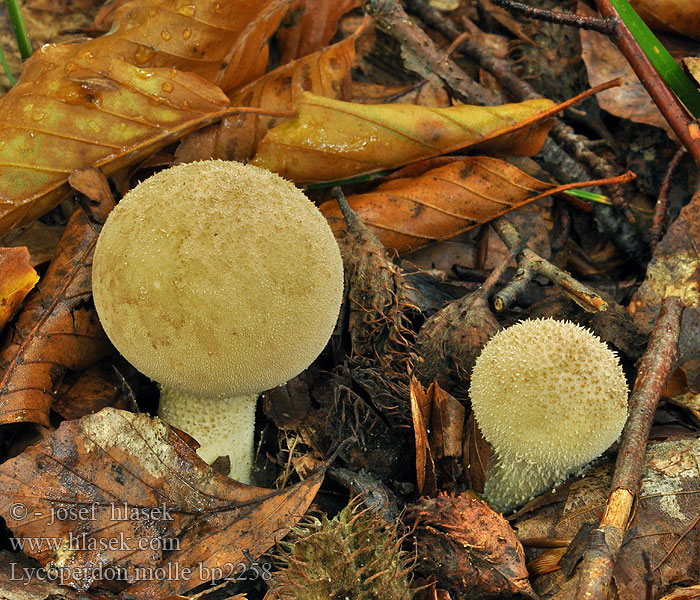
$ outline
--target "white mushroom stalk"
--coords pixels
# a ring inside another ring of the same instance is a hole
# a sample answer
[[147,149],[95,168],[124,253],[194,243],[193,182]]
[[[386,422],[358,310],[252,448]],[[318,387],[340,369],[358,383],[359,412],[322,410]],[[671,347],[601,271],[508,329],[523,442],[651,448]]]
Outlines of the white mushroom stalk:
[[571,322],[543,319],[523,321],[497,333],[487,344],[476,361],[471,380],[470,395],[476,420],[485,438],[492,445],[493,453],[487,465],[484,495],[491,504],[504,512],[515,510],[533,497],[549,489],[596,458],[618,439],[626,419],[628,387],[617,356],[592,332]]
[[234,162],[206,161],[171,167],[149,178],[125,195],[107,219],[97,243],[93,267],[93,289],[96,308],[107,335],[123,356],[142,372],[167,388],[159,414],[200,442],[199,454],[210,461],[228,453],[235,478],[249,480],[253,439],[255,400],[261,392],[288,381],[310,365],[326,345],[338,316],[343,290],[342,260],[333,233],[318,209],[293,184],[263,169]]

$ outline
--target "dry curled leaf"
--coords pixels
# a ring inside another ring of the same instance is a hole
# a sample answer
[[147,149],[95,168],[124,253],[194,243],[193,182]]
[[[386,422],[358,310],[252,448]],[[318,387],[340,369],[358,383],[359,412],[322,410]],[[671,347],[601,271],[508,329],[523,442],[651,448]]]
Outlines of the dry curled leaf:
[[[0,502],[0,512],[15,536],[16,544],[23,543],[25,552],[63,577],[63,581],[81,590],[101,581],[102,585],[131,584],[124,595],[131,598],[157,598],[186,591],[212,579],[215,568],[225,575],[234,572],[246,553],[257,558],[285,534],[305,512],[322,480],[321,471],[296,486],[277,491],[246,486],[213,472],[165,422],[146,416],[109,408],[75,421],[66,421],[48,438],[0,466],[0,484],[4,492]],[[31,544],[29,538],[42,541]]]
[[700,40],[700,4],[695,0],[630,0],[631,5],[651,28],[680,34]]
[[[544,196],[564,190],[571,186],[557,186],[537,180],[511,164],[494,158],[480,156],[457,160],[414,177],[394,179],[380,185],[372,192],[347,197],[348,203],[385,246],[393,248],[402,254],[424,247],[431,243],[452,237]],[[321,204],[320,209],[338,236],[345,226],[336,203],[331,201]]]
[[2,374],[0,381],[0,423],[31,422],[45,426],[49,426],[49,412],[53,398],[53,391],[67,369],[81,371],[102,358],[112,350],[92,306],[91,267],[94,248],[101,227],[113,205],[113,198],[106,192],[102,202],[93,204],[89,215],[83,208],[78,208],[70,219],[59,244],[57,253],[37,288],[28,298],[11,335],[0,352],[0,367]]
[[252,163],[268,169],[296,182],[332,181],[400,166],[420,159],[436,156],[469,146],[477,146],[482,150],[528,155],[536,153],[543,143],[552,121],[541,114],[555,105],[547,99],[529,100],[521,103],[487,107],[463,105],[446,108],[435,108],[399,103],[372,105],[343,102],[304,92],[295,105],[298,114],[270,130],[260,144]]
[[425,499],[407,509],[406,520],[410,522],[416,521],[417,559],[415,571],[422,576],[436,575],[439,587],[446,589],[453,598],[485,599],[490,598],[536,598],[528,580],[524,557],[523,548],[505,519],[491,510],[485,502],[465,497],[437,496],[437,498]]
[[432,410],[432,397],[423,388],[418,380],[413,376],[409,388],[415,442],[416,460],[416,477],[419,496],[433,496],[437,493],[436,472],[435,465],[430,445],[428,433],[430,426],[430,418]]
[[30,257],[26,247],[17,248],[0,248],[0,331],[4,328],[5,324],[10,320],[26,296],[40,278],[30,264]]

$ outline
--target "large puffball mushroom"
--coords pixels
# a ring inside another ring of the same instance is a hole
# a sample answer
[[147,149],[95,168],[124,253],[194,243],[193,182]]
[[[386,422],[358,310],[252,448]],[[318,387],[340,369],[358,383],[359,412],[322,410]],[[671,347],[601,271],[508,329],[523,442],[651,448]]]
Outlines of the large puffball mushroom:
[[264,169],[234,162],[208,161],[173,166],[147,179],[126,194],[107,219],[97,243],[93,267],[93,289],[96,308],[105,331],[119,352],[139,370],[162,385],[159,415],[200,442],[200,455],[209,461],[229,454],[231,462],[231,477],[247,483],[252,465],[255,403],[258,393],[288,381],[310,365],[325,347],[337,320],[343,292],[343,270],[340,252],[330,227],[313,203],[291,183]]
[[476,361],[471,378],[470,396],[475,417],[484,436],[494,449],[486,470],[485,498],[504,513],[514,510],[534,496],[547,490],[596,458],[618,439],[626,419],[628,387],[617,356],[607,345],[587,329],[570,322],[548,319],[526,320],[498,332],[486,345]]

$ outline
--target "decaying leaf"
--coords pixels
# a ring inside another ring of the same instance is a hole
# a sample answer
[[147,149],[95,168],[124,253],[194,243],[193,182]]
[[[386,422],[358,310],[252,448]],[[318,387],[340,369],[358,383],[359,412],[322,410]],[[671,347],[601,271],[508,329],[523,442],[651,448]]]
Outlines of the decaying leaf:
[[397,103],[378,105],[349,103],[304,93],[295,104],[297,115],[270,130],[262,141],[252,162],[296,182],[332,181],[400,166],[420,159],[436,156],[470,146],[476,146],[483,151],[496,151],[519,155],[536,154],[551,127],[551,120],[543,113],[555,105],[550,100],[540,99],[498,106],[478,106],[462,105],[442,109]]
[[128,410],[127,400],[122,392],[122,382],[119,378],[114,367],[114,357],[110,356],[80,373],[73,374],[69,373],[55,392],[55,399],[51,408],[67,420],[79,419],[84,416],[95,413],[106,407],[112,407]]
[[[165,422],[145,416],[110,408],[76,421],[66,421],[48,438],[0,466],[0,481],[4,492],[0,502],[0,511],[18,543],[24,540],[25,552],[63,577],[63,581],[81,590],[101,581],[102,585],[130,584],[125,597],[156,598],[184,592],[204,582],[224,577],[245,559],[244,552],[256,558],[282,537],[305,512],[322,480],[322,471],[293,487],[278,491],[246,486],[213,472]],[[37,546],[25,541],[30,538],[44,541]]]
[[700,6],[696,0],[629,0],[631,4],[646,23],[652,28],[688,36],[700,41]]
[[96,600],[86,594],[59,585],[60,580],[52,579],[37,571],[40,567],[36,562],[19,553],[13,553],[6,551],[0,551],[0,600]]
[[236,111],[224,109],[230,103],[224,93],[263,74],[267,65],[268,41],[292,0],[267,0],[261,3],[196,0],[179,6],[168,0],[146,0],[122,5],[115,11],[113,28],[108,35],[77,44],[45,45],[26,62],[19,84],[0,100],[0,235],[14,227],[29,222],[53,208],[67,193],[66,178],[72,170],[86,166],[100,166],[107,175],[148,155],[188,133]]
[[483,501],[462,497],[442,496],[423,500],[407,509],[406,522],[416,522],[417,558],[415,572],[425,577],[436,575],[440,587],[447,589],[452,598],[536,598],[528,580],[523,548],[506,520],[494,512]]
[[[260,77],[248,84],[230,93],[229,97],[232,106],[246,106],[275,111],[290,109],[298,96],[307,90],[319,95],[342,99],[346,96],[345,89],[355,55],[355,40],[360,31],[339,43],[284,65]],[[242,114],[223,119],[220,124],[210,126],[187,137],[178,149],[177,158],[182,162],[212,158],[246,161],[252,158],[260,141],[270,127],[276,124],[277,118],[260,115],[240,113]]]
[[[677,219],[673,222],[657,247],[651,260],[648,265],[645,280],[632,297],[627,308],[640,332],[650,333],[654,325],[663,298],[667,295],[678,295],[689,308],[684,311],[679,342],[682,354],[681,366],[687,362],[700,359],[700,310],[698,306],[700,299],[700,258],[697,241],[700,237],[700,191],[693,198],[681,211]],[[700,377],[696,369],[692,370],[688,377],[691,387],[695,387]]]
[[139,0],[139,3],[123,3],[114,12],[112,28],[108,34],[91,42],[118,52],[131,64],[144,68],[165,67],[193,73],[227,92],[246,83],[265,73],[268,61],[268,39],[275,32],[293,0],[262,0],[255,2],[240,0],[192,0],[186,3],[169,0]]
[[316,51],[326,46],[330,42],[336,31],[340,17],[353,8],[362,5],[362,0],[338,0],[331,2],[324,0],[296,0],[290,8],[277,33],[277,37],[280,48],[280,62],[283,64]]
[[[662,128],[668,132],[672,131],[666,120],[649,96],[646,90],[621,52],[607,36],[597,32],[581,30],[581,56],[586,66],[589,82],[593,86],[619,76],[622,80],[621,86],[596,94],[597,101],[601,108],[616,116]],[[595,17],[596,13],[580,0],[577,9],[580,14]]]
[[65,230],[58,247],[57,253],[37,288],[28,298],[11,335],[0,352],[0,367],[2,374],[0,381],[0,423],[31,422],[44,426],[49,426],[49,412],[53,398],[53,391],[67,369],[81,371],[110,353],[112,348],[103,331],[92,303],[91,278],[92,257],[98,234],[114,202],[107,188],[100,203],[95,202],[90,207],[90,214],[80,207],[76,209]]
[[[699,487],[700,441],[696,439],[682,439],[652,444],[647,446],[646,471],[641,483],[639,498],[627,538],[620,551],[612,574],[619,600],[637,600],[645,597],[645,576],[647,572],[641,552],[648,552],[654,578],[654,594],[656,598],[669,592],[675,587],[700,579],[700,556],[697,551],[700,540],[700,529],[696,526],[700,512]],[[518,516],[514,523],[520,539],[573,539],[584,523],[598,524],[607,499],[612,473],[612,463],[606,462],[591,470],[581,479],[574,479]],[[576,573],[572,577],[559,570],[533,579],[533,587],[540,596],[558,600],[571,600],[575,598],[579,578]],[[530,556],[543,550],[533,550]]]
[[430,424],[431,408],[431,399],[418,381],[415,377],[411,379],[409,388],[415,440],[416,456],[416,477],[419,496],[434,496],[437,491],[436,474],[435,465],[430,446],[428,434]]
[[0,248],[0,331],[4,328],[5,324],[10,320],[26,296],[40,278],[30,263],[30,257],[26,247],[17,248]]

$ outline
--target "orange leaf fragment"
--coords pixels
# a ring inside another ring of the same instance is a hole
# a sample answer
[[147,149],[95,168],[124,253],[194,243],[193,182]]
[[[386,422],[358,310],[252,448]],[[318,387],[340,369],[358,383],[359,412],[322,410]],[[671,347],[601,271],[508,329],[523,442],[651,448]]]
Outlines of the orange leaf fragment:
[[5,324],[10,320],[26,296],[31,290],[39,279],[38,275],[31,265],[28,251],[26,247],[18,247],[16,248],[0,248],[0,331],[4,328]]

